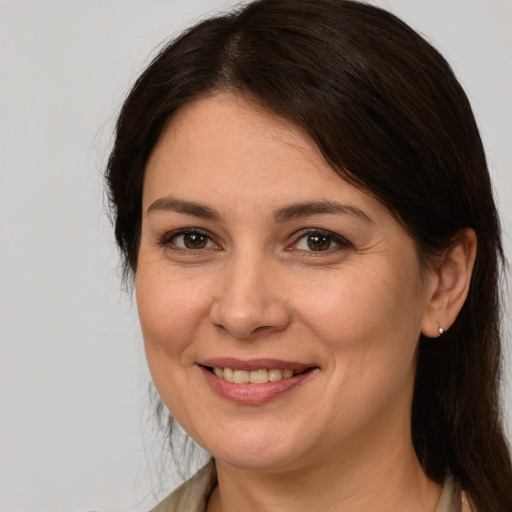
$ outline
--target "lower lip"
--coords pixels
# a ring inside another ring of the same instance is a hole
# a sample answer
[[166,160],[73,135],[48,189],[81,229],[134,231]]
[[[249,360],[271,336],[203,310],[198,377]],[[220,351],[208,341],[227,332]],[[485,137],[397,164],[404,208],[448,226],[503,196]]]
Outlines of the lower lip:
[[259,405],[270,401],[288,391],[296,387],[314,373],[314,369],[309,370],[301,374],[288,378],[283,378],[278,381],[259,384],[244,383],[240,384],[230,383],[223,379],[216,376],[204,367],[200,366],[207,382],[211,389],[224,398],[234,402],[252,405]]

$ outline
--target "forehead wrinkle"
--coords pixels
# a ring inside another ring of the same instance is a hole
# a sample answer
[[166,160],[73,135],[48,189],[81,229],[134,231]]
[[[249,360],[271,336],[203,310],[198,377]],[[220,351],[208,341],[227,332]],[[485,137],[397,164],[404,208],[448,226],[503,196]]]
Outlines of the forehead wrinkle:
[[366,223],[372,225],[373,221],[365,212],[355,206],[329,201],[319,201],[315,202],[311,202],[299,203],[284,207],[279,209],[274,212],[274,223],[280,223],[285,222],[293,219],[312,215],[323,214],[347,215],[361,219]]

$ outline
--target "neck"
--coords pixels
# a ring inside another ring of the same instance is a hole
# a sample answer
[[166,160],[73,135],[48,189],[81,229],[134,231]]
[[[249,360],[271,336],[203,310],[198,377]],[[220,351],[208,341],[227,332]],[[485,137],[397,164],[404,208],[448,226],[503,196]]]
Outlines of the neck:
[[[317,453],[305,463],[272,471],[262,471],[236,468],[221,461],[216,461],[219,484],[212,495],[207,512],[232,512],[240,510],[247,512],[275,512],[285,510],[292,512],[309,512],[316,509],[325,512],[358,512],[378,510],[382,512],[434,512],[442,488],[427,478],[416,457],[410,438],[399,429],[391,436],[369,444],[367,434],[364,443],[351,443],[350,448],[336,447],[331,446],[322,452]],[[405,439],[410,442],[396,442]]]

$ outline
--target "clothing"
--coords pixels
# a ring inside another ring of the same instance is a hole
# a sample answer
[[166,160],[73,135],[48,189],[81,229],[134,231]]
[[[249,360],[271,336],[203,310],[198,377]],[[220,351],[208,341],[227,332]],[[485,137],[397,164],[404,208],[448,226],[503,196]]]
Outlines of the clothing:
[[151,512],[204,512],[210,495],[217,483],[217,478],[214,460],[212,459],[193,476],[179,487],[155,507]]
[[[213,459],[209,463],[198,471],[194,476],[179,487],[171,494],[153,509],[151,512],[205,512],[206,506],[211,493],[217,484],[215,465]],[[441,496],[435,512],[469,512],[470,510],[468,503],[450,477],[445,482]]]

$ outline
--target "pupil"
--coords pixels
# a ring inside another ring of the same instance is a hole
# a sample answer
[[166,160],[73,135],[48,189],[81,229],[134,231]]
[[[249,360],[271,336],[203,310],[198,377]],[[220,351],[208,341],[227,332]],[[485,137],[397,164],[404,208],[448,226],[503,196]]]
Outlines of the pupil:
[[307,240],[309,248],[314,251],[320,251],[329,249],[331,241],[329,237],[322,235],[310,235]]
[[207,242],[206,236],[199,234],[190,233],[184,235],[184,242],[186,247],[190,249],[200,249],[205,247]]

